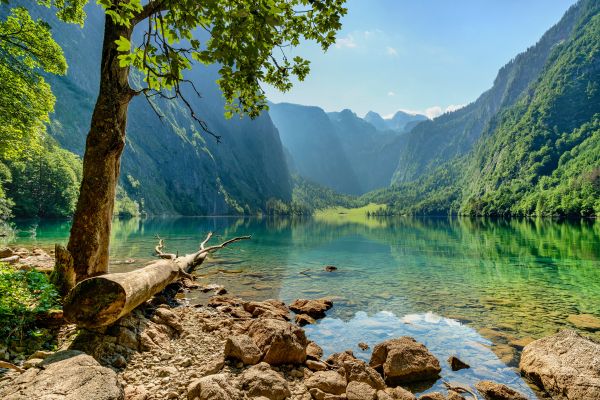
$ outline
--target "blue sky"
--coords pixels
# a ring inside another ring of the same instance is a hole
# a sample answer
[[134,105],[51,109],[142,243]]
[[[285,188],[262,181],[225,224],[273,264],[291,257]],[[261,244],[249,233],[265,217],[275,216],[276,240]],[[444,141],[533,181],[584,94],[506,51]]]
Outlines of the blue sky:
[[348,0],[347,5],[348,11],[336,44],[325,54],[314,44],[304,43],[290,54],[301,55],[311,60],[311,75],[303,82],[297,83],[291,91],[283,94],[271,88],[266,88],[270,100],[274,102],[289,102],[319,106],[330,112],[350,108],[362,116],[370,109],[387,116],[400,109],[425,113],[433,117],[445,110],[472,102],[491,86],[498,70],[512,58],[535,43],[547,29],[556,23],[575,0]]

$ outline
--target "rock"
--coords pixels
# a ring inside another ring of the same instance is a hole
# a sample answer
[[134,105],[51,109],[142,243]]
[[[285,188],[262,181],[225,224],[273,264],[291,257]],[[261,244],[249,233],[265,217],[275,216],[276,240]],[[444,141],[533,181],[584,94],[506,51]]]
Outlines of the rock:
[[446,400],[446,398],[442,393],[438,392],[432,392],[420,396],[418,399],[421,400]]
[[383,390],[378,391],[377,396],[378,394],[378,400],[416,400],[416,396],[409,391],[399,386],[392,388],[387,388]]
[[0,259],[0,262],[10,264],[14,264],[20,261],[20,256],[16,255]]
[[332,265],[328,265],[324,267],[324,270],[327,272],[333,272],[338,270],[338,268]]
[[564,330],[554,335],[534,341],[525,347],[522,353],[519,366],[523,375],[527,377],[543,390],[559,399],[600,399],[600,344],[584,337],[572,330]]
[[144,387],[140,386],[126,386],[124,391],[126,400],[148,400],[150,395],[146,389]]
[[253,365],[258,363],[261,359],[263,355],[262,351],[257,346],[253,340],[248,335],[240,335],[236,336],[232,336],[227,339],[225,344],[224,353],[225,358],[238,360],[247,365]]
[[162,367],[158,372],[158,376],[160,377],[164,377],[175,376],[178,372],[176,367],[170,366],[165,366],[167,367]]
[[290,396],[291,394],[287,381],[280,375],[271,369],[269,364],[263,362],[250,368],[243,373],[240,379],[241,390],[249,396],[254,397],[262,396],[272,400],[282,400]]
[[187,388],[187,400],[237,400],[243,397],[236,388],[231,385],[227,376],[223,374],[219,374],[217,375],[210,375],[193,381]]
[[577,315],[570,315],[567,317],[567,321],[576,327],[583,330],[596,331],[600,330],[600,318],[597,317],[591,314],[579,314]]
[[310,376],[305,382],[306,387],[310,389],[317,389],[325,393],[340,395],[346,392],[346,385],[347,387],[346,379],[336,371],[319,371]]
[[39,399],[41,394],[48,399],[89,400],[124,400],[124,392],[117,380],[117,374],[112,370],[102,366],[92,357],[81,352],[70,350],[66,351],[60,351],[48,357],[37,366],[42,369],[32,368],[20,375],[7,386],[0,389],[0,398],[8,400],[24,400]]
[[527,397],[505,385],[496,383],[491,381],[481,381],[477,383],[476,382],[475,387],[484,398],[486,400],[527,400]]
[[525,338],[518,339],[514,339],[510,341],[509,340],[509,345],[519,350],[521,350],[527,345],[535,340],[534,338],[530,337],[523,337]]
[[310,359],[306,361],[306,365],[310,370],[315,371],[320,371],[325,370],[329,367],[326,366],[328,365],[323,362]]
[[42,359],[42,360],[54,354],[55,353],[51,351],[39,350],[35,352],[28,358],[31,359]]
[[361,343],[358,343],[358,346],[362,351],[366,351],[370,348],[368,344],[363,342],[359,342]]
[[333,302],[328,299],[313,299],[315,300],[298,299],[293,302],[289,307],[290,310],[298,314],[306,314],[311,317],[317,319],[325,317],[325,312],[333,307]]
[[300,328],[288,322],[276,319],[266,318],[252,321],[247,332],[264,355],[262,361],[266,362],[272,365],[291,364],[303,364],[306,360],[306,350],[308,343],[304,331]]
[[253,318],[264,318],[279,319],[287,321],[289,320],[289,311],[283,302],[276,300],[271,299],[260,302],[249,302],[242,304],[245,311],[251,314]]
[[183,327],[179,318],[174,312],[166,308],[160,307],[155,310],[154,314],[151,319],[153,322],[165,325],[173,329],[180,334],[183,330]]
[[24,362],[22,366],[24,369],[28,369],[36,366],[43,361],[43,359],[33,358],[29,358],[28,360]]
[[386,382],[392,384],[436,379],[441,371],[439,362],[428,350],[424,345],[409,337],[400,337],[400,338],[388,340],[375,346],[370,360],[369,365],[375,369],[382,368]]
[[378,372],[363,361],[355,358],[352,353],[347,351],[347,352],[338,353],[334,354],[328,358],[328,362],[341,368],[344,372],[347,382],[358,382],[365,383],[376,390],[385,389],[385,382]]
[[6,247],[2,247],[4,248],[0,248],[0,259],[2,259],[13,256],[14,255],[14,251],[10,248]]
[[465,400],[465,399],[462,395],[457,392],[450,390],[449,392],[448,390],[447,400]]
[[299,326],[303,326],[316,323],[315,319],[306,314],[299,314],[295,316],[295,321]]
[[321,359],[323,355],[323,351],[321,347],[316,344],[317,343],[310,341],[306,349],[307,357],[308,358],[316,360],[320,360]]
[[364,382],[352,381],[347,384],[346,393],[348,400],[376,400],[376,396],[377,390],[372,387]]
[[450,358],[449,356],[448,362],[450,365],[452,370],[454,371],[458,371],[458,370],[470,368],[470,365],[467,364],[455,356],[451,356]]

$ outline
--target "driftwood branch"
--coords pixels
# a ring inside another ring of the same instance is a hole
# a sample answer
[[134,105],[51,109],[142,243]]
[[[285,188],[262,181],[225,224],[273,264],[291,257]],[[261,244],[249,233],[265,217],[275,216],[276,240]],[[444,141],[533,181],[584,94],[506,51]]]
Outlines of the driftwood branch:
[[8,369],[12,369],[20,373],[21,373],[25,372],[25,370],[13,364],[3,361],[0,360],[0,368]]
[[447,390],[452,391],[459,393],[466,393],[470,394],[473,398],[475,400],[479,400],[477,395],[468,386],[464,385],[459,386],[455,386],[445,381],[442,381]]
[[159,237],[159,242],[155,249],[156,253],[161,259],[137,270],[125,273],[112,273],[86,279],[77,284],[71,291],[65,299],[63,308],[65,319],[82,327],[93,329],[109,325],[126,315],[170,284],[184,277],[191,278],[191,273],[207,259],[208,255],[238,241],[251,239],[251,236],[243,236],[230,239],[218,245],[206,247],[213,234],[209,233],[197,252],[181,256],[163,252],[164,240]]

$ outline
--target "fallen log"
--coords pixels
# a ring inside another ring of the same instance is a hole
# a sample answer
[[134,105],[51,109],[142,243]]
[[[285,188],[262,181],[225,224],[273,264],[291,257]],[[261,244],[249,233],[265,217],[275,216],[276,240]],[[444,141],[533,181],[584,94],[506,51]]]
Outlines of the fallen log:
[[159,239],[159,244],[155,249],[160,260],[140,269],[125,273],[111,273],[86,279],[78,283],[69,293],[65,299],[63,307],[65,320],[84,328],[93,329],[109,325],[121,318],[162,290],[167,286],[183,277],[190,277],[191,272],[205,260],[209,254],[225,247],[237,241],[250,239],[250,236],[237,237],[215,246],[205,247],[212,236],[210,232],[201,244],[198,252],[179,257],[161,252],[164,245],[163,239]]

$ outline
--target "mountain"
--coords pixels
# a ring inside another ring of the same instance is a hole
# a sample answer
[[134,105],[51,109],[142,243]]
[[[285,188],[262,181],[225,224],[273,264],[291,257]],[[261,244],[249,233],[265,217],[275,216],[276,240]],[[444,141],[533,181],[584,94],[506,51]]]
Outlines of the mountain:
[[389,185],[397,163],[397,159],[402,143],[399,133],[390,130],[378,131],[373,125],[347,109],[340,112],[326,113],[322,108],[285,103],[270,105],[270,114],[279,131],[283,144],[289,153],[288,168],[308,180],[346,194],[360,194]]
[[361,187],[334,126],[326,113],[320,107],[307,106],[285,103],[270,104],[269,113],[279,131],[282,143],[290,154],[289,158],[298,174],[310,180],[333,189],[339,192],[349,194],[361,194]]
[[403,133],[408,132],[419,123],[428,119],[426,116],[418,114],[412,114],[401,111],[396,112],[391,119],[385,119],[379,114],[370,110],[363,119],[371,124],[379,131],[389,131],[389,130]]
[[328,114],[346,155],[351,162],[351,166],[360,184],[360,194],[384,187],[389,186],[396,166],[399,152],[402,146],[402,140],[399,133],[391,130],[379,131],[371,124],[358,116],[350,110],[346,109],[339,112],[333,112]]
[[457,111],[445,114],[435,119],[418,124],[406,137],[406,143],[399,156],[399,162],[393,178],[394,183],[410,182],[433,171],[436,167],[448,161],[466,154],[471,150],[483,132],[500,110],[514,105],[522,95],[526,94],[529,86],[539,79],[549,59],[558,45],[569,38],[577,24],[581,19],[584,7],[578,4],[569,9],[560,22],[545,33],[538,43],[516,57],[500,69],[491,89],[482,94],[476,101]]
[[[191,105],[212,131],[222,136],[222,144],[217,144],[213,138],[203,133],[191,118],[189,112],[179,102],[157,101],[157,107],[164,118],[160,119],[143,98],[137,97],[130,103],[127,131],[127,144],[122,158],[121,184],[131,196],[142,204],[144,211],[154,214],[206,215],[251,212],[263,209],[268,198],[277,198],[287,201],[291,200],[291,179],[278,133],[267,112],[255,120],[235,117],[227,121],[223,116],[223,99],[215,81],[218,77],[217,66],[205,67],[197,65],[187,77],[194,81],[203,98],[196,96],[189,87],[186,92]],[[57,101],[49,131],[63,147],[77,154],[82,155],[98,88],[100,52],[103,35],[104,12],[97,5],[91,4],[86,7],[87,19],[83,28],[59,22],[46,8],[37,8],[31,13],[39,15],[49,22],[57,42],[63,47],[69,66],[66,77],[48,77]]]
[[[379,201],[391,204],[396,213],[431,214],[455,213],[472,215],[517,216],[533,215],[587,217],[600,215],[600,1],[584,0],[570,8],[560,22],[548,31],[538,44],[519,56],[501,71],[494,87],[467,108],[418,125],[410,134],[443,135],[442,127],[453,127],[444,133],[451,142],[436,147],[429,141],[432,151],[438,151],[438,161],[430,160],[425,169],[414,181],[397,183],[393,187],[368,194],[363,201]],[[498,107],[490,117],[493,99]],[[469,150],[465,146],[469,141],[473,142]],[[479,108],[486,103],[488,108]]]

